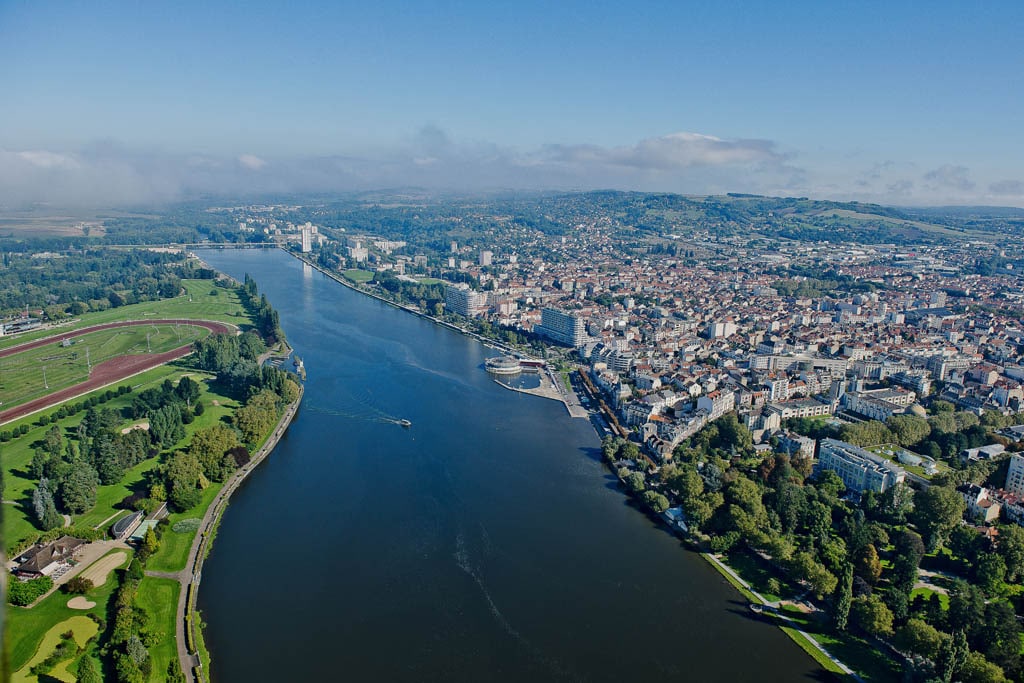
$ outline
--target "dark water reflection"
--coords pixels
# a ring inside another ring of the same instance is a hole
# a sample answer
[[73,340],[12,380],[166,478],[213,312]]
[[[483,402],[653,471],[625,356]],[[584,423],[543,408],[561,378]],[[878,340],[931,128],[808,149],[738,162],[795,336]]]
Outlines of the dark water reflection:
[[[264,681],[413,681],[628,680],[659,679],[731,681],[820,679],[825,674],[777,629],[751,618],[739,596],[700,558],[684,550],[670,533],[631,508],[599,461],[598,439],[588,421],[570,419],[560,404],[502,389],[480,366],[491,351],[469,339],[345,289],[280,251],[208,251],[201,254],[210,264],[239,278],[249,271],[280,312],[283,328],[309,371],[303,407],[277,450],[233,497],[204,571],[200,599],[217,683]],[[395,424],[395,418],[412,420],[409,430]]]

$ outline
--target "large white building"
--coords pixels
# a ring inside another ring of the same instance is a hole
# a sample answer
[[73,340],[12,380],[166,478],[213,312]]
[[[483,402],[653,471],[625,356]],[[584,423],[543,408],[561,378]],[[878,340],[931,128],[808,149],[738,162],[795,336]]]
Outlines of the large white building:
[[895,485],[904,481],[906,473],[894,463],[855,445],[833,439],[823,439],[820,444],[818,469],[834,471],[842,480],[848,489],[860,492],[871,491],[881,493]]
[[1024,496],[1024,456],[1014,453],[1011,457],[1005,485],[1005,490],[1020,496]]
[[543,308],[542,313],[542,324],[534,329],[537,333],[559,343],[575,347],[582,347],[588,339],[583,318],[562,311],[554,308]]
[[473,317],[483,314],[487,307],[487,297],[485,293],[472,290],[465,284],[459,285],[446,285],[445,290],[445,306],[447,311],[466,317]]

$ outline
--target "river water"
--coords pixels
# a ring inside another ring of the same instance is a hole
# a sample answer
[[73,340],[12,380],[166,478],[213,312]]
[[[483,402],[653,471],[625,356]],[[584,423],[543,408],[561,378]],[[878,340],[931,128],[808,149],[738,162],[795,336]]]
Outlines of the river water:
[[[200,251],[209,264],[239,279],[248,271],[280,313],[283,329],[309,371],[303,406],[279,446],[232,498],[203,574],[199,597],[216,683],[268,681],[615,681],[668,679],[692,681],[822,680],[826,674],[777,628],[753,619],[741,597],[709,565],[628,502],[599,460],[599,440],[588,421],[570,418],[561,403],[515,393],[494,383],[481,368],[490,350],[468,338],[351,291],[278,250]],[[410,429],[394,423],[411,419]]]

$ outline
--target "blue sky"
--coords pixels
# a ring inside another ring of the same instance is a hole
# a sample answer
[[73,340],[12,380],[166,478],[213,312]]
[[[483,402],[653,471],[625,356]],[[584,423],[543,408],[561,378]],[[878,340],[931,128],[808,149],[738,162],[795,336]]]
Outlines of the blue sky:
[[900,204],[975,203],[1024,205],[1024,51],[1020,47],[1024,2],[650,3],[311,2],[61,2],[2,0],[0,4],[0,201],[122,201],[172,198],[197,191],[361,189],[405,184],[459,189],[615,187],[693,193],[735,191],[861,199]]

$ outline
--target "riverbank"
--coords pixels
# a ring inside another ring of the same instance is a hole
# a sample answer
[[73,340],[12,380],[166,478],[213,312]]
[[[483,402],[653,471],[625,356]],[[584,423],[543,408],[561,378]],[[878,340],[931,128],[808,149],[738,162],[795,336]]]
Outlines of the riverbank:
[[289,405],[264,443],[246,466],[236,471],[223,486],[206,510],[190,549],[185,569],[174,574],[147,572],[148,576],[176,579],[181,587],[178,600],[175,638],[182,671],[189,683],[202,683],[209,680],[205,672],[209,667],[209,656],[203,640],[198,611],[195,606],[203,564],[212,547],[218,525],[231,495],[256,467],[270,454],[290,425],[301,403],[305,388],[300,384],[299,396]]
[[[522,351],[493,339],[488,338],[470,330],[428,314],[415,307],[401,304],[387,298],[376,293],[360,287],[348,280],[343,276],[328,270],[308,259],[287,249],[282,248],[281,250],[313,268],[331,279],[348,288],[398,309],[412,314],[477,340],[485,346],[506,354],[526,355]],[[531,357],[525,356],[530,360],[540,360]]]
[[[403,311],[417,316],[433,323],[474,339],[487,347],[507,354],[511,354],[531,360],[541,360],[527,356],[520,350],[484,336],[465,328],[428,314],[415,307],[400,304],[376,293],[366,290],[347,280],[344,276],[330,271],[292,251],[282,248],[283,251],[335,281],[352,290]],[[550,387],[543,387],[543,379],[551,373],[545,369],[541,369],[542,387],[535,389],[521,389],[498,382],[497,383],[510,390],[559,401],[563,404],[572,418],[589,418],[589,412],[581,406],[578,396],[572,391],[561,391],[557,382],[553,377],[549,378]]]

